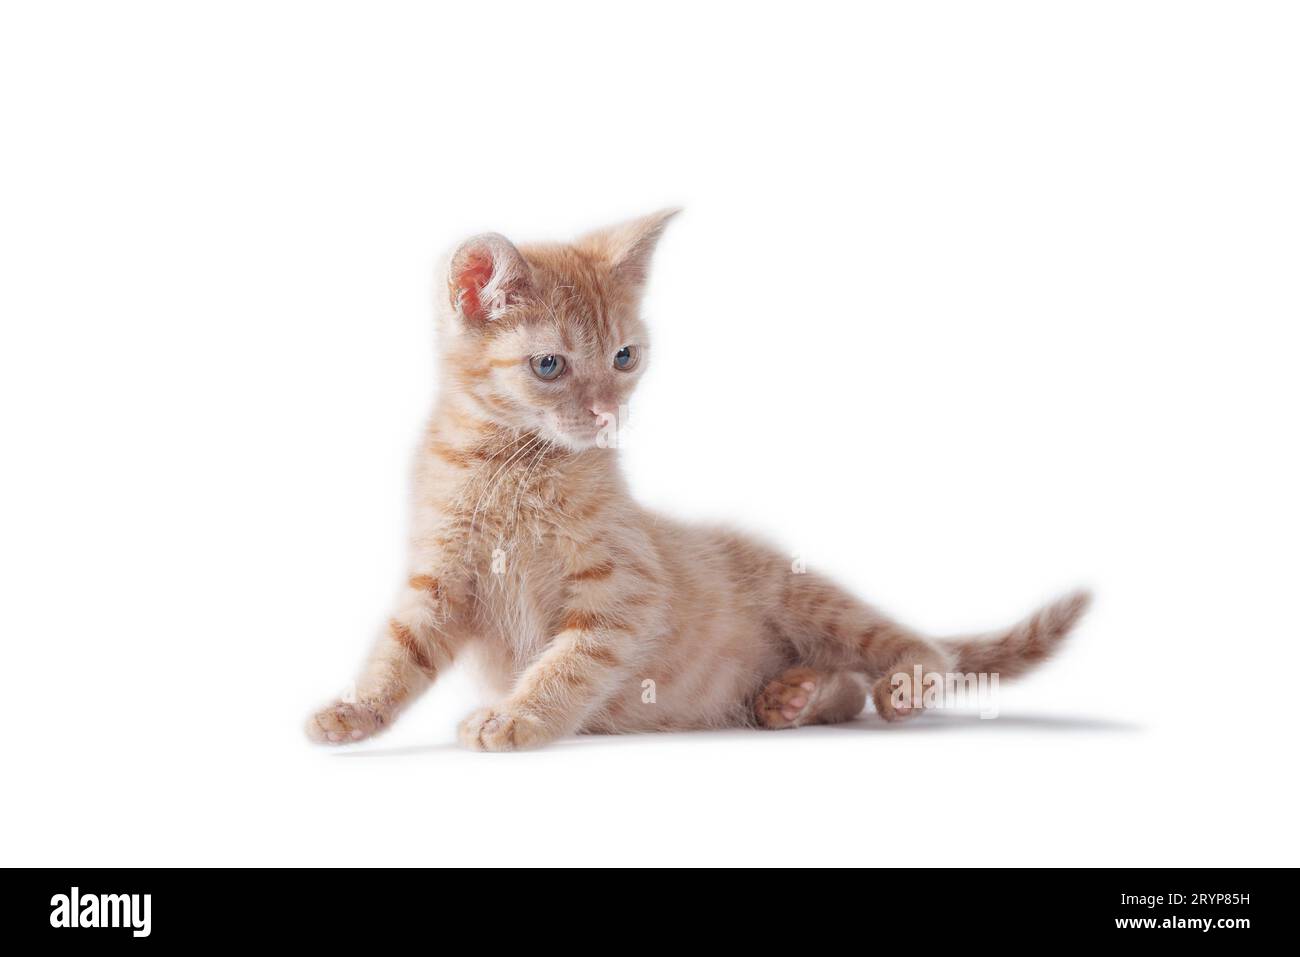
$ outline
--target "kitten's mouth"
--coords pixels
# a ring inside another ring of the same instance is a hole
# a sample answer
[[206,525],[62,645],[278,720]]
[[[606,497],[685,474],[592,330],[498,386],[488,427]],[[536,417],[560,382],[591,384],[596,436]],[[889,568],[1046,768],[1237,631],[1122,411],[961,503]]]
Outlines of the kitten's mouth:
[[595,447],[613,447],[618,445],[618,420],[609,414],[601,416],[583,419],[563,418],[553,418],[549,424],[549,431],[556,440],[576,451],[580,451]]
[[582,451],[599,445],[603,430],[600,426],[574,426],[555,427],[553,434],[563,444],[576,451]]
[[600,429],[592,429],[590,430],[566,430],[561,433],[563,442],[578,450],[583,450],[596,446],[600,435]]

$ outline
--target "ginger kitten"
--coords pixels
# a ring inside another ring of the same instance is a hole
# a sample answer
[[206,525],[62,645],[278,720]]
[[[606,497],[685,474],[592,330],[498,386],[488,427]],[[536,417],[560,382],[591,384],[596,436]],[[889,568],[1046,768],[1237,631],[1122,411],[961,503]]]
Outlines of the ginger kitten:
[[462,721],[459,740],[470,749],[501,751],[533,747],[575,732],[623,732],[749,725],[775,729],[852,719],[863,710],[868,688],[879,716],[893,722],[917,712],[890,692],[895,673],[1020,673],[1050,654],[1087,607],[1087,593],[1069,595],[998,635],[938,641],[921,637],[816,573],[794,574],[786,556],[738,531],[681,524],[641,508],[628,494],[614,449],[603,442],[651,359],[649,339],[638,309],[653,249],[673,211],[665,211],[587,235],[574,243],[516,246],[497,234],[468,239],[451,255],[437,303],[443,386],[421,447],[415,474],[409,574],[350,699],[325,707],[308,722],[309,735],[320,742],[352,742],[379,732],[459,656],[474,650],[501,697]]

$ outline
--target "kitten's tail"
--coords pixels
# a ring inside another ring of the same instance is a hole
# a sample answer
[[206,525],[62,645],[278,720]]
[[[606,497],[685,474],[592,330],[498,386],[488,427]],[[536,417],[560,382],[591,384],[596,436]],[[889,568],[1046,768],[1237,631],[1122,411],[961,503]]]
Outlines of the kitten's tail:
[[1088,609],[1093,597],[1087,590],[1078,590],[1042,608],[1008,630],[977,636],[945,640],[938,643],[956,657],[955,671],[962,673],[997,673],[1003,678],[1012,678],[1025,672],[1054,653],[1068,633]]

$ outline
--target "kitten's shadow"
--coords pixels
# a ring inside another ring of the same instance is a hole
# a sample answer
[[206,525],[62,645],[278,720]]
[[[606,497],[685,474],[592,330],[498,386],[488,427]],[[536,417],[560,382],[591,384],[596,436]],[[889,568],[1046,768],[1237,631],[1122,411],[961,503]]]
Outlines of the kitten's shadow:
[[[1030,732],[1073,733],[1081,732],[1126,733],[1141,731],[1141,726],[1127,722],[1087,717],[1026,714],[983,719],[976,713],[934,712],[903,723],[887,723],[869,714],[854,720],[833,725],[818,725],[766,735],[774,741],[789,741],[799,737],[823,736],[866,732],[888,734],[901,734],[947,732],[993,732],[1007,728]],[[547,748],[586,748],[604,745],[627,746],[631,744],[662,743],[670,734],[662,733],[582,735],[553,743]],[[332,756],[344,758],[395,757],[462,751],[455,742],[388,748],[361,747],[357,750],[336,751]],[[757,732],[753,729],[736,728],[719,730],[672,732],[671,739],[712,740],[743,736],[752,738]]]
[[852,721],[835,725],[822,725],[800,730],[836,733],[843,730],[870,731],[892,733],[907,731],[950,731],[993,730],[1010,727],[1026,730],[1061,732],[1079,731],[1130,732],[1142,730],[1141,726],[1128,722],[1082,716],[1039,715],[1031,714],[1000,716],[986,719],[974,712],[930,712],[910,721],[889,724],[871,715],[865,715]]

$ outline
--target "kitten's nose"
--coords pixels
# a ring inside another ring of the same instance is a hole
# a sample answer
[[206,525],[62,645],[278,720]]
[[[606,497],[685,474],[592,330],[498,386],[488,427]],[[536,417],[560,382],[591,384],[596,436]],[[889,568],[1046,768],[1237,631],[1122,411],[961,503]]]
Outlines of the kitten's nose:
[[616,419],[616,415],[613,411],[606,407],[600,404],[591,406],[589,410],[598,420],[607,421]]

